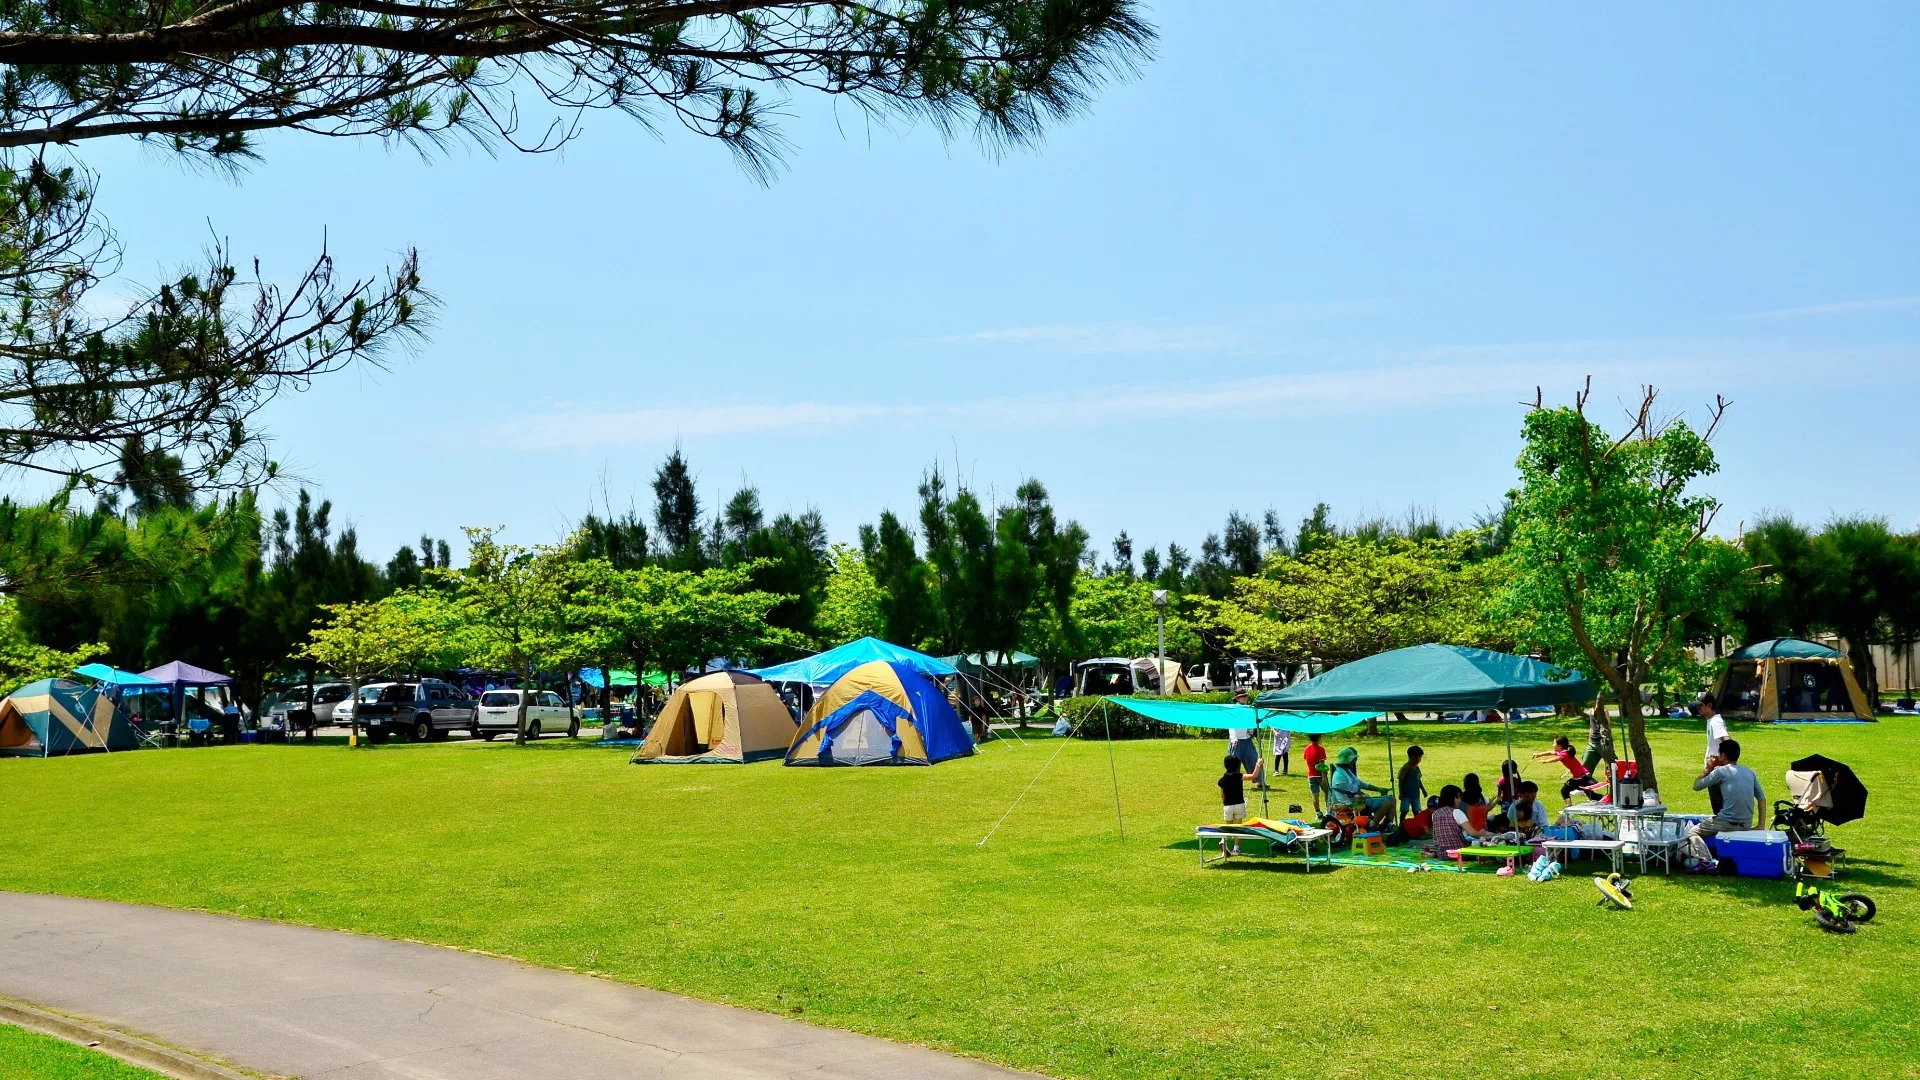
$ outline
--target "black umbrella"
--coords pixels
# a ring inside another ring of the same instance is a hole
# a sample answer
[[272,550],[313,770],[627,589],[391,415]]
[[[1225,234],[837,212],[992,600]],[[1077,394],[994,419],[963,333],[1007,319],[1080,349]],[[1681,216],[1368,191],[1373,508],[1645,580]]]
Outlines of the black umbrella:
[[1842,824],[1863,818],[1868,792],[1851,768],[1824,756],[1815,754],[1793,762],[1790,767],[1795,771],[1818,771],[1825,779],[1832,804],[1830,808],[1816,810],[1817,817],[1830,824]]

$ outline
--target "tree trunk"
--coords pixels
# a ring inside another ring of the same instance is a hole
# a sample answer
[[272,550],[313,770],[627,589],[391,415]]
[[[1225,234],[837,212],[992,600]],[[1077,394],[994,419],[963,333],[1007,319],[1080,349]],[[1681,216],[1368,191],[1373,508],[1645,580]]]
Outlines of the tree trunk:
[[533,679],[523,672],[521,678],[521,686],[518,698],[515,745],[524,746],[526,742],[528,706],[529,696],[536,691],[532,687]]
[[1630,680],[1624,686],[1619,688],[1618,715],[1627,722],[1629,741],[1637,767],[1641,789],[1659,791],[1659,786],[1655,772],[1654,756],[1646,736],[1642,701],[1638,684]]

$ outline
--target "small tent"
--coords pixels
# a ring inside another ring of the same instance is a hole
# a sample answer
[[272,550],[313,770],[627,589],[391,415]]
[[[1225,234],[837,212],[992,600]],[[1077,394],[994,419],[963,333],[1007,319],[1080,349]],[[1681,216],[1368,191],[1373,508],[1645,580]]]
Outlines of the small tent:
[[930,677],[905,664],[874,660],[846,672],[820,696],[794,736],[784,764],[793,766],[928,765],[974,752],[970,731]]
[[1726,718],[1774,722],[1871,722],[1876,718],[1845,657],[1833,648],[1803,639],[1779,638],[1751,644],[1729,655],[1727,667],[1714,689],[1715,704]]
[[745,671],[731,670],[700,676],[681,685],[665,703],[648,736],[631,761],[635,763],[745,763],[782,756],[790,744],[795,732],[794,718],[771,685]]
[[24,685],[0,702],[0,756],[46,757],[93,751],[114,751],[138,749],[140,741],[125,713],[105,694],[96,689],[65,679],[46,679]]

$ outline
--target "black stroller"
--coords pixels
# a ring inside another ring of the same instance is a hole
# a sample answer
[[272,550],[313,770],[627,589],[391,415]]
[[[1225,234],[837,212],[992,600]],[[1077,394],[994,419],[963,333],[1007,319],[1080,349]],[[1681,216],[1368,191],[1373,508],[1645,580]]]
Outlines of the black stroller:
[[1830,880],[1842,871],[1845,850],[1832,846],[1824,827],[1846,823],[1863,817],[1868,793],[1850,767],[1817,754],[1793,762],[1786,776],[1786,786],[1791,799],[1775,801],[1771,827],[1788,834],[1796,877]]

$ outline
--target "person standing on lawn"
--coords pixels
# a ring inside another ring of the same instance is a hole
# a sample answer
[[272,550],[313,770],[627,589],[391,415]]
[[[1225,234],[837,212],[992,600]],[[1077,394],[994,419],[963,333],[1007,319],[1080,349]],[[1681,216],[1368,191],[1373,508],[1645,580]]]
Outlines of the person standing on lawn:
[[1327,752],[1321,744],[1322,736],[1317,733],[1309,734],[1309,743],[1303,750],[1303,763],[1308,770],[1310,792],[1313,802],[1316,816],[1322,812],[1322,796],[1327,790]]
[[1274,741],[1274,754],[1276,767],[1280,769],[1283,776],[1290,775],[1290,764],[1291,732],[1284,729],[1275,730]]
[[1717,707],[1710,695],[1702,695],[1697,707],[1699,714],[1705,722],[1706,744],[1703,762],[1711,770],[1714,760],[1722,755],[1722,744],[1728,737],[1729,733],[1725,720],[1718,712]]
[[1588,743],[1581,762],[1590,773],[1597,773],[1601,762],[1610,763],[1617,759],[1603,703],[1597,701],[1589,717]]
[[1766,795],[1755,773],[1749,768],[1739,763],[1742,748],[1736,740],[1725,738],[1718,745],[1719,755],[1709,762],[1692,786],[1695,791],[1717,788],[1720,795],[1720,807],[1712,817],[1692,827],[1688,833],[1687,858],[1693,872],[1707,872],[1717,869],[1717,861],[1705,838],[1722,833],[1751,830],[1756,820],[1765,819]]

